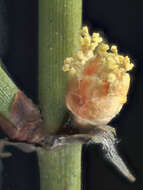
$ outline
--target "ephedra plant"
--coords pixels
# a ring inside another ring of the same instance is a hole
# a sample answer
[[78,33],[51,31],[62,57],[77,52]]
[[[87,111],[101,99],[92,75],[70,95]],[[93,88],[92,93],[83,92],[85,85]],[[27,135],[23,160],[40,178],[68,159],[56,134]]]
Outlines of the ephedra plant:
[[38,39],[39,43],[38,54],[39,59],[38,76],[38,94],[40,110],[32,102],[14,83],[8,76],[2,68],[0,68],[0,111],[1,115],[0,120],[1,127],[5,134],[9,137],[10,141],[3,140],[0,144],[5,145],[19,146],[25,152],[37,151],[40,171],[40,186],[41,190],[81,190],[81,158],[82,144],[92,142],[102,144],[103,150],[109,160],[131,181],[135,180],[116,151],[116,134],[115,129],[107,125],[110,120],[118,114],[127,99],[127,95],[130,82],[130,77],[127,72],[132,69],[133,65],[128,56],[119,55],[116,45],[109,47],[98,33],[94,33],[90,35],[87,27],[82,27],[82,0],[39,0],[38,9]]

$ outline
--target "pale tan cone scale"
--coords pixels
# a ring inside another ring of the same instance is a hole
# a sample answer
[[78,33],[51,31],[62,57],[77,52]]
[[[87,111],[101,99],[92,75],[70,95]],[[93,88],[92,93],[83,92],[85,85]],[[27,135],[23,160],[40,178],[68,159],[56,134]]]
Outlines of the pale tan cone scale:
[[73,114],[77,122],[82,125],[92,124],[97,126],[101,125],[105,125],[115,117],[120,111],[127,99],[127,95],[130,84],[130,77],[127,71],[131,70],[133,66],[128,57],[129,56],[123,56],[118,54],[116,46],[112,46],[110,50],[108,45],[102,42],[102,38],[97,33],[93,33],[92,37],[89,35],[87,27],[83,27],[82,31],[81,42],[81,47],[80,51],[76,54],[74,58],[67,58],[64,63],[63,70],[72,72],[73,75],[68,87],[66,97],[66,103],[67,107]]

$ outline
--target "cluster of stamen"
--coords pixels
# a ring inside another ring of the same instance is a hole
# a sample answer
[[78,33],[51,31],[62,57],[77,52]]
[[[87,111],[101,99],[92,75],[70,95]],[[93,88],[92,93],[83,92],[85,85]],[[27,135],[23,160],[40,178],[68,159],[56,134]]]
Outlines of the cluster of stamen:
[[84,69],[86,63],[90,61],[90,59],[93,59],[97,57],[97,56],[101,58],[101,63],[102,69],[104,73],[104,78],[105,78],[111,83],[115,81],[116,79],[116,73],[118,73],[118,75],[121,75],[128,71],[129,71],[133,68],[133,64],[130,61],[129,57],[127,56],[119,55],[118,53],[117,46],[113,45],[112,45],[110,49],[109,45],[103,42],[103,38],[98,34],[100,33],[93,33],[92,36],[89,34],[88,29],[85,25],[82,29],[80,39],[80,49],[76,54],[74,57],[70,57],[65,59],[63,67],[63,71],[71,71],[79,76],[80,76],[82,72]]
[[65,59],[64,63],[63,70],[64,71],[80,72],[83,68],[83,67],[88,60],[90,60],[90,58],[94,57],[94,51],[95,49],[99,44],[102,40],[102,39],[99,34],[100,33],[93,33],[93,34],[91,37],[90,35],[87,27],[83,27],[81,32],[80,41],[80,50],[76,53],[74,57],[70,57]]

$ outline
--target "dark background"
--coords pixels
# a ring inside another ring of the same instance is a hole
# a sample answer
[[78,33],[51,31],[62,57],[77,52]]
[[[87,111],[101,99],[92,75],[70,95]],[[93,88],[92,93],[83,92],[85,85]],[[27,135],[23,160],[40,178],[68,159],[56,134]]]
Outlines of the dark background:
[[[135,68],[132,72],[132,81],[127,104],[124,107],[118,117],[111,122],[112,126],[116,127],[118,135],[121,140],[119,147],[121,153],[127,164],[130,168],[137,178],[135,183],[131,184],[120,175],[112,166],[105,162],[98,147],[90,146],[83,148],[83,190],[103,190],[107,189],[126,190],[143,190],[143,134],[142,117],[143,99],[143,45],[143,3],[139,0],[134,1],[130,0],[122,0],[118,1],[112,0],[83,0],[83,24],[89,26],[91,32],[94,31],[102,31],[102,33],[111,44],[117,44],[121,53],[129,54],[135,64]],[[21,89],[31,98],[37,103],[37,60],[38,56],[37,51],[37,30],[38,26],[37,21],[38,0],[0,0],[0,54],[3,58],[4,63],[7,69],[9,74],[19,87]],[[4,178],[2,190],[39,190],[39,175],[36,153],[26,154],[14,148],[13,149],[9,149],[14,155],[10,158],[3,160],[4,173],[3,171]]]

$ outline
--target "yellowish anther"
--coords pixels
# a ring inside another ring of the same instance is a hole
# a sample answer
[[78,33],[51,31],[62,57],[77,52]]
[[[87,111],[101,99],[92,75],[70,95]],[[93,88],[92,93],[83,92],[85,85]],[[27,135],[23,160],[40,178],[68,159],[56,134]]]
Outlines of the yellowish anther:
[[86,26],[82,28],[81,36],[80,39],[81,49],[84,53],[88,54],[88,51],[94,51],[95,49],[102,40],[102,39],[99,34],[100,33],[93,33],[91,37],[88,31],[88,28]]
[[124,57],[124,62],[128,64],[130,64],[130,58],[127,56]]
[[90,45],[91,41],[91,37],[89,36],[87,36],[84,41],[85,41],[85,44]]
[[64,60],[63,70],[64,72],[72,70],[73,68],[74,59],[71,57],[67,58]]
[[88,28],[89,27],[85,26],[82,28],[82,35],[85,36],[89,35]]
[[92,40],[95,41],[96,41],[97,37],[98,39],[100,35],[98,34],[100,33],[93,33],[92,36]]
[[130,60],[128,56],[125,56],[124,59],[124,66],[126,71],[130,71],[133,67],[134,66],[131,62],[130,64]]
[[116,54],[118,54],[118,51],[117,46],[113,45],[111,47],[111,51]]
[[127,98],[125,97],[121,97],[121,103],[124,104],[127,102]]
[[74,62],[72,61],[74,61],[72,57],[67,58],[65,59],[64,64],[70,64]]
[[121,55],[119,55],[119,60],[121,64],[124,60],[124,57]]
[[97,43],[98,41],[98,43],[102,42],[103,39],[100,37],[99,33],[93,33],[92,36],[92,41]]
[[70,71],[70,68],[68,64],[63,65],[63,68],[62,68],[64,72]]
[[103,43],[99,44],[99,46],[97,48],[97,55],[98,53],[101,57],[105,56],[105,53],[106,55],[108,48],[109,50],[109,45],[104,43]]

